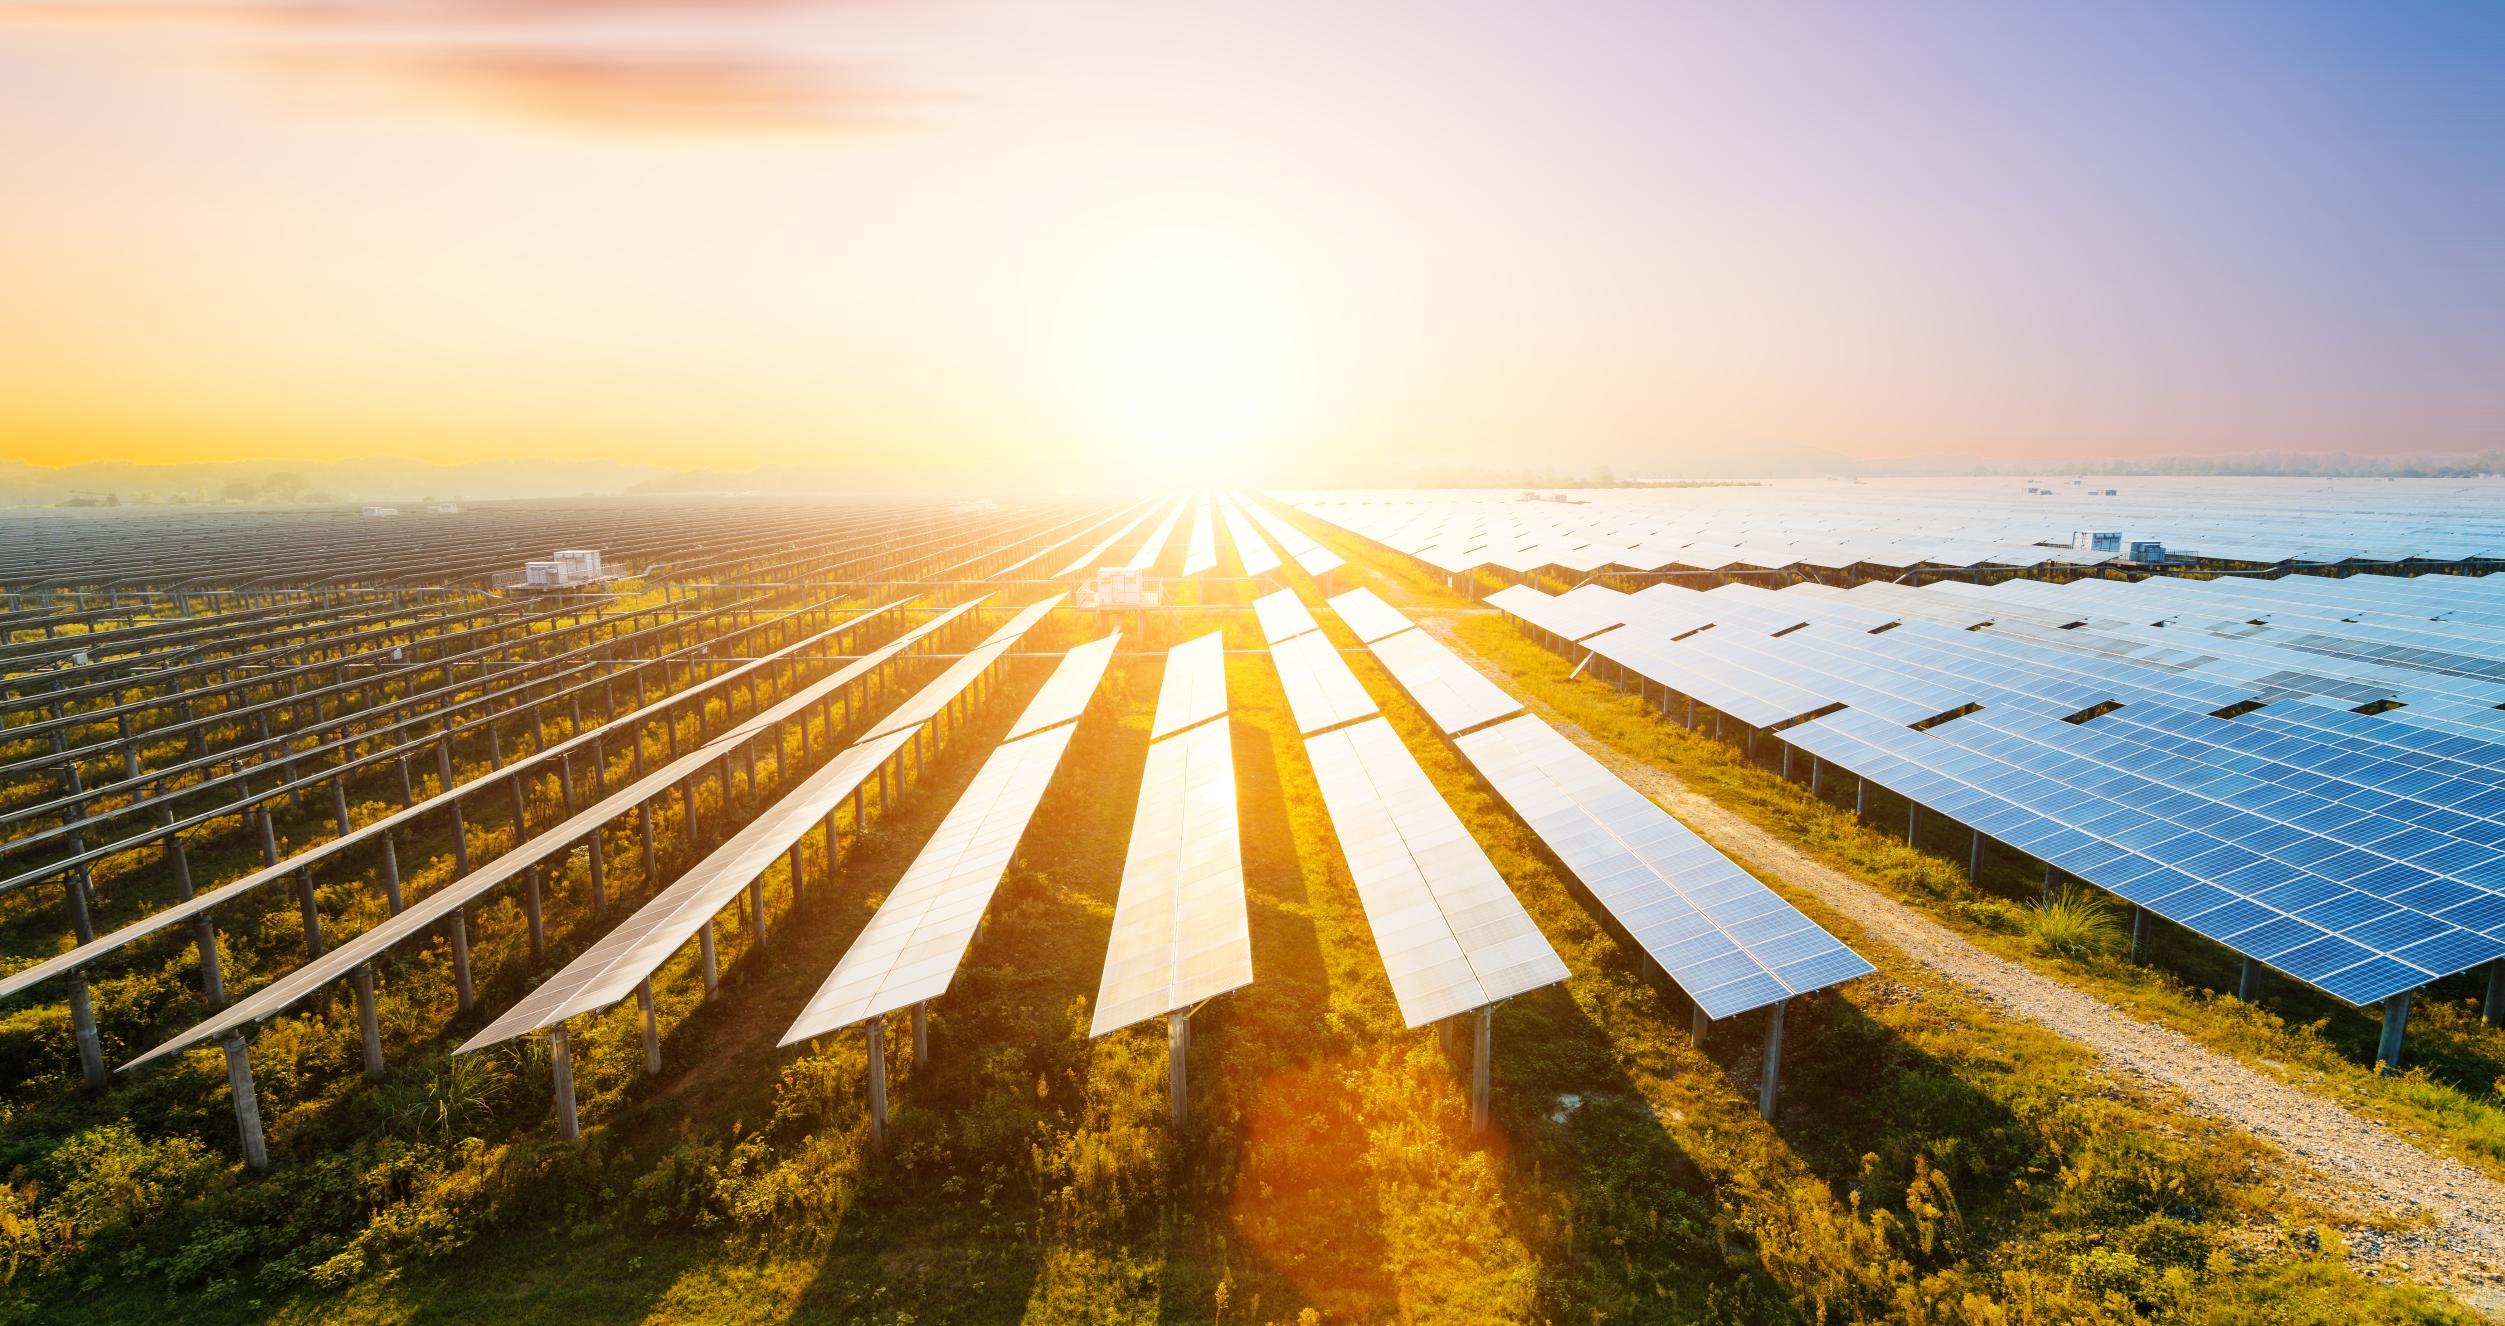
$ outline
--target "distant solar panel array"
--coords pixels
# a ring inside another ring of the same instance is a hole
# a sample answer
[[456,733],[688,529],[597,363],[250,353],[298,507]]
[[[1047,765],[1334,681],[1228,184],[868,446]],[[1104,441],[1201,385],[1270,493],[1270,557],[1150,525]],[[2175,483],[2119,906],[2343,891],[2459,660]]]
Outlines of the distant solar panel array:
[[2487,964],[2490,1017],[2505,1017],[2505,576],[2244,579],[1904,586],[1612,590],[1588,585],[1555,598],[1516,586],[1488,600],[1558,646],[1648,693],[1704,705],[1817,760],[1889,791],[1972,829],[1977,861],[1987,841],[2004,844],[2346,1002],[2385,1008],[2385,1062],[2396,1064],[2411,991]]
[[[1566,572],[1952,566],[2075,568],[2129,560],[2132,542],[2158,542],[2169,558],[2252,564],[2372,562],[2505,563],[2505,480],[2416,480],[2200,479],[2133,477],[2098,481],[1955,478],[1851,481],[1805,480],[1687,489],[1328,491],[1279,494],[1289,504],[1451,575],[1487,570],[1524,574],[1551,567]],[[2083,532],[2121,536],[2081,548],[2074,537]]]

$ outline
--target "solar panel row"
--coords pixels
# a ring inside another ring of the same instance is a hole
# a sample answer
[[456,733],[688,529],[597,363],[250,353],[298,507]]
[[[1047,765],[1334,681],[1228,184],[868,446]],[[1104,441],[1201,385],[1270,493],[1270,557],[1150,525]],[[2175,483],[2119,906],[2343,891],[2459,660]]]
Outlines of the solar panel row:
[[2431,576],[2391,578],[2035,583],[1688,591],[1665,587],[1628,595],[1588,586],[1556,599],[1513,590],[1490,599],[1553,637],[1615,617],[1619,622],[1575,647],[1758,728],[1782,724],[1785,742],[2348,1002],[2372,1004],[2505,956],[2505,696],[2505,582]]

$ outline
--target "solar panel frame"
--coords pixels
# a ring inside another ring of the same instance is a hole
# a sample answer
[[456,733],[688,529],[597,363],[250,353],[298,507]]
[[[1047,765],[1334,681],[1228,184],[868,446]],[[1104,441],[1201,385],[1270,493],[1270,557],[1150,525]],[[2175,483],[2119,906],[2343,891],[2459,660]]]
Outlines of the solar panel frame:
[[1379,708],[1327,636],[1316,630],[1285,639],[1272,647],[1271,656],[1286,695],[1292,718],[1303,736],[1379,713]]

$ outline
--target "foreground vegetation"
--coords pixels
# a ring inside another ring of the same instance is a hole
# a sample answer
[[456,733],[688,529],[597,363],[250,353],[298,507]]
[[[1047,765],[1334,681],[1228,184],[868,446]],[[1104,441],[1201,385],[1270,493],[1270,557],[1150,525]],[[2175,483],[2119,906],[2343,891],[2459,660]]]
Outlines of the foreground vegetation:
[[[901,1022],[890,1030],[895,1128],[886,1155],[868,1151],[859,1035],[779,1053],[771,1045],[970,778],[1040,672],[1027,669],[896,807],[850,830],[844,876],[758,948],[735,912],[726,920],[722,992],[703,1001],[685,956],[659,980],[665,1071],[643,1078],[631,1007],[576,1030],[585,1142],[558,1144],[549,1125],[544,1041],[453,1059],[448,1048],[599,934],[578,867],[551,884],[552,958],[531,964],[517,907],[502,902],[475,923],[480,1010],[458,1014],[441,945],[396,960],[382,980],[387,1079],[365,1084],[345,996],[264,1030],[253,1050],[278,1167],[256,1176],[236,1164],[222,1074],[212,1054],[82,1097],[59,1010],[31,1005],[0,1019],[0,1076],[10,1099],[0,1211],[7,1316],[23,1321],[126,1321],[180,1301],[188,1321],[1132,1321],[2451,1321],[2467,1317],[2449,1298],[2363,1280],[2342,1263],[2333,1213],[2290,1202],[2259,1145],[2097,1076],[2085,1051],[1968,999],[1821,911],[1882,973],[1794,1008],[1777,1122],[1755,1116],[1758,1024],[1743,1017],[1693,1047],[1677,997],[1641,977],[1520,827],[1362,655],[1359,672],[1576,974],[1496,1014],[1496,1127],[1469,1132],[1462,1063],[1400,1020],[1269,662],[1249,651],[1229,661],[1256,983],[1204,1010],[1193,1043],[1194,1124],[1178,1138],[1164,1123],[1165,1042],[1157,1027],[1086,1037],[1157,684],[1154,662],[1125,662],[1110,673],[952,991],[932,1006],[930,1063],[913,1063]],[[157,969],[98,984],[103,1019],[121,1059],[198,1013],[179,944]],[[292,902],[273,896],[258,921],[229,920],[236,989],[302,959]],[[1675,757],[1758,779],[1709,743],[1661,729]],[[1541,696],[1611,701],[1518,658]],[[1154,622],[1127,646],[1157,649],[1206,624]],[[1256,645],[1249,613],[1233,613],[1231,644]],[[665,861],[693,850],[665,818]]]

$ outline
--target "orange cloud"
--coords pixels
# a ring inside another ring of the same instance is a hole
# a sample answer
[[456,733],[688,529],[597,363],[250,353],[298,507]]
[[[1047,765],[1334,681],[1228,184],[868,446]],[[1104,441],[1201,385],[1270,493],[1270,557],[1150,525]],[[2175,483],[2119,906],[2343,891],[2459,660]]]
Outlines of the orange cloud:
[[[903,101],[875,91],[859,70],[760,18],[846,7],[840,0],[104,0],[90,5],[54,0],[0,0],[0,23],[128,25],[287,32],[285,46],[251,48],[263,64],[300,76],[356,78],[387,94],[406,94],[459,110],[622,130],[755,132],[849,130],[896,123]],[[664,26],[618,30],[619,20],[663,20]]]

